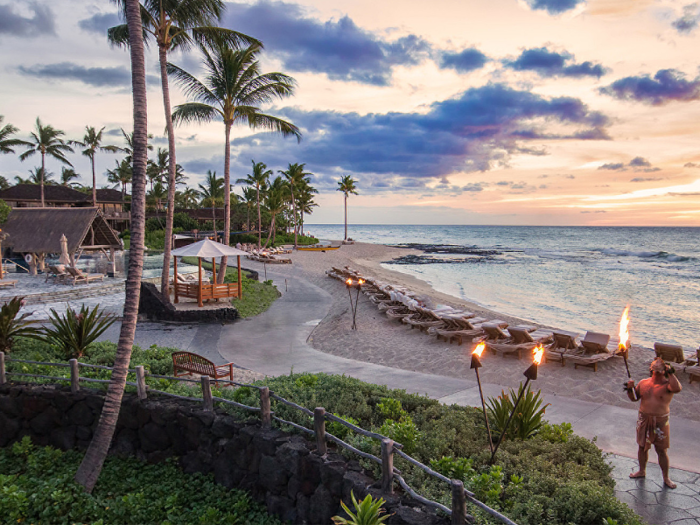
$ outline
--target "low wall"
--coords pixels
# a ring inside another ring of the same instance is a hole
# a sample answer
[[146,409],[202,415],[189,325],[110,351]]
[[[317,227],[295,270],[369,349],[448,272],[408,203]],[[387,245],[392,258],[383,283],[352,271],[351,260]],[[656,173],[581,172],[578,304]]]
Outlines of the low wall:
[[153,283],[145,282],[141,282],[141,288],[138,314],[146,316],[150,320],[180,322],[192,322],[203,323],[226,322],[234,321],[239,318],[238,310],[229,305],[225,307],[223,302],[220,308],[213,309],[203,308],[195,308],[187,310],[178,310],[171,304],[165,301],[163,296],[158,289]]
[[[276,429],[263,429],[258,422],[242,422],[220,410],[205,412],[198,403],[168,398],[153,398],[140,402],[135,395],[125,394],[110,454],[133,456],[154,463],[176,455],[185,472],[213,473],[216,482],[229,488],[241,488],[266,505],[269,512],[296,524],[329,524],[331,517],[341,512],[340,499],[349,504],[351,490],[359,499],[369,493],[376,497],[380,497],[379,484],[364,471],[358,462],[334,453],[321,457],[315,453],[315,445],[300,436],[289,434]],[[0,386],[0,446],[4,447],[28,435],[37,445],[50,445],[63,450],[87,448],[97,424],[104,400],[103,392],[84,389],[73,395],[68,387],[9,384]],[[409,498],[383,496],[387,501],[385,507],[391,516],[386,523],[408,525],[446,525],[450,520],[436,515],[434,511]]]

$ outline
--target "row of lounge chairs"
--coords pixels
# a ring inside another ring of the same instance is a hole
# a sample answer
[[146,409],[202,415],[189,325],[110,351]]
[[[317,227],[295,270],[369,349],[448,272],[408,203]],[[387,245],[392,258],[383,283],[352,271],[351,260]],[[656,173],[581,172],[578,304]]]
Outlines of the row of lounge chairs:
[[[484,342],[488,351],[495,355],[507,356],[512,355],[520,359],[541,344],[545,349],[544,361],[558,361],[563,366],[568,362],[574,363],[575,368],[587,367],[597,371],[599,363],[620,355],[619,339],[606,334],[590,331],[586,332],[583,338],[579,338],[579,334],[565,331],[552,331],[526,325],[510,326],[503,320],[488,320],[468,311],[458,310],[447,306],[431,307],[409,290],[382,282],[362,275],[349,267],[341,268],[335,267],[325,273],[331,277],[341,281],[362,279],[365,283],[362,288],[363,293],[383,312],[389,317],[447,342],[455,342],[460,345],[466,342]],[[700,379],[700,348],[695,358],[684,353],[682,347],[661,343],[655,343],[656,355],[661,355],[667,362],[683,363],[691,381]]]
[[79,269],[68,266],[64,266],[60,265],[56,266],[48,265],[48,269],[45,282],[48,282],[50,278],[56,283],[61,283],[75,285],[81,283],[85,283],[87,284],[94,281],[103,281],[105,276],[102,274],[92,274],[86,273]]
[[[289,258],[279,257],[279,255],[266,250],[262,251],[253,250],[249,255],[245,256],[249,259],[259,262],[274,264],[291,264],[292,260]],[[281,253],[287,253],[286,251]]]

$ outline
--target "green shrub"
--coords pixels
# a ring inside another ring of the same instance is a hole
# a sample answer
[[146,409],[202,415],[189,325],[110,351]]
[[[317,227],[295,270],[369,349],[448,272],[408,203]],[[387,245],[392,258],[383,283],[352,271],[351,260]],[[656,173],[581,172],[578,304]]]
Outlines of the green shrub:
[[404,453],[411,454],[416,450],[417,441],[421,438],[421,433],[411,418],[407,416],[400,421],[387,420],[381,427],[379,432],[389,438],[402,444]]
[[106,313],[104,310],[100,310],[98,305],[91,309],[84,305],[78,314],[70,306],[64,315],[59,315],[54,309],[50,309],[50,321],[51,325],[44,328],[42,335],[46,342],[59,348],[66,359],[81,358],[90,344],[91,344],[115,322],[116,318],[113,314]]
[[[355,434],[351,429],[344,425],[338,422],[332,421],[326,424],[326,430],[331,434],[343,440],[344,440],[348,437],[346,436]],[[354,418],[350,416],[346,416],[336,413],[332,414],[354,425],[359,426],[359,422]]]
[[12,209],[5,201],[0,199],[0,224],[4,224],[6,222],[10,212],[12,211]]
[[517,392],[510,388],[507,395],[504,390],[498,398],[490,397],[487,402],[490,422],[496,439],[503,431],[514,408],[514,404],[520,395],[523,395],[517,407],[517,411],[513,416],[505,437],[513,437],[524,440],[530,438],[541,428],[546,408],[549,404],[542,406],[541,391],[532,392],[529,385],[525,391],[522,382]]
[[145,226],[146,232],[152,232],[162,230],[164,230],[165,226],[165,218],[151,217],[146,220]]
[[175,213],[173,217],[173,227],[178,228],[184,231],[191,231],[199,228],[199,224],[198,221],[189,216],[187,213]]
[[408,415],[402,406],[400,400],[391,398],[384,398],[381,402],[377,404],[377,409],[383,417],[390,420],[399,421]]
[[336,515],[332,520],[335,525],[380,525],[391,516],[381,516],[385,512],[382,508],[385,502],[384,498],[375,499],[369,494],[359,503],[351,490],[351,496],[352,502],[355,512],[353,513],[342,500],[341,503],[342,508],[349,517],[349,520]]
[[553,443],[565,443],[573,433],[573,429],[570,423],[555,424],[551,425],[545,422],[537,433],[536,436]]
[[15,339],[21,337],[37,337],[40,331],[32,326],[33,322],[25,319],[32,314],[27,313],[17,316],[23,304],[24,297],[15,297],[0,307],[0,351],[9,353],[12,349]]

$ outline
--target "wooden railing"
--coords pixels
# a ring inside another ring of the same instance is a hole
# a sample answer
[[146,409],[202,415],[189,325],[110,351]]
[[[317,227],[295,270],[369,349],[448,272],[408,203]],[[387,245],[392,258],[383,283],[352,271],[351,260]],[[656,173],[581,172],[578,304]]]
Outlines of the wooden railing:
[[[357,455],[380,465],[382,474],[382,491],[388,495],[393,494],[395,480],[411,497],[427,506],[434,508],[450,516],[452,525],[467,525],[466,506],[467,501],[506,525],[518,525],[510,519],[478,500],[473,493],[465,489],[462,481],[446,477],[403,452],[403,445],[381,434],[366,430],[318,407],[312,411],[275,394],[266,386],[259,386],[227,380],[218,380],[222,383],[259,390],[259,406],[250,406],[212,395],[210,376],[203,376],[198,380],[147,373],[143,366],[137,366],[133,369],[128,369],[128,373],[136,376],[136,382],[126,381],[127,385],[136,387],[139,400],[146,400],[149,393],[162,395],[178,399],[202,403],[205,411],[214,411],[214,403],[221,403],[247,411],[259,413],[263,428],[270,428],[272,420],[314,437],[318,454],[322,456],[327,453],[327,441],[331,441]],[[80,376],[80,367],[112,371],[111,367],[82,363],[72,358],[67,364],[13,359],[0,352],[0,385],[7,383],[7,376],[35,378],[69,382],[73,393],[80,391],[80,382],[110,383],[109,380]],[[449,485],[452,497],[451,508],[426,498],[415,492],[401,475],[401,471],[393,466],[394,454],[398,456],[429,475]],[[358,434],[381,441],[381,458],[360,450],[339,438],[326,432],[326,421],[338,423]],[[146,377],[193,383],[201,385],[202,398],[179,395],[151,388],[146,383]],[[12,372],[6,371],[6,362],[69,368],[70,376],[64,377]],[[308,416],[313,429],[278,417],[271,409],[271,398]]]

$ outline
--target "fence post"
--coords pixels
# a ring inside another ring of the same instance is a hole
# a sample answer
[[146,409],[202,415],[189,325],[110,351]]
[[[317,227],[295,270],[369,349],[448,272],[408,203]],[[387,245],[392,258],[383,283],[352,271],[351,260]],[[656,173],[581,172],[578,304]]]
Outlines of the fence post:
[[270,398],[270,394],[269,387],[265,386],[259,390],[260,397],[261,419],[262,427],[267,429],[271,427],[271,415]]
[[463,481],[454,479],[451,481],[452,497],[452,512],[451,525],[466,525],[466,498]]
[[70,359],[69,362],[70,367],[71,389],[71,393],[76,393],[80,390],[79,379],[79,367],[77,359]]
[[394,444],[393,440],[387,439],[383,439],[381,443],[382,476],[382,492],[389,495],[393,494],[393,450]]
[[314,411],[314,426],[317,448],[317,453],[322,456],[326,455],[327,451],[325,424],[325,409],[322,407],[317,407]]
[[209,376],[203,375],[201,377],[201,381],[203,400],[204,410],[209,412],[213,412],[213,402],[211,389],[210,380]]
[[140,366],[136,366],[137,390],[139,400],[143,400],[147,399],[147,390],[145,380],[145,372],[144,368],[141,364]]
[[[6,383],[5,361],[5,353],[0,351],[0,385],[2,385]],[[0,266],[1,268],[1,263]]]

